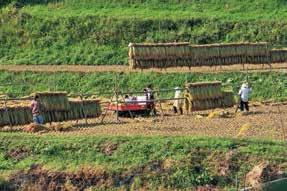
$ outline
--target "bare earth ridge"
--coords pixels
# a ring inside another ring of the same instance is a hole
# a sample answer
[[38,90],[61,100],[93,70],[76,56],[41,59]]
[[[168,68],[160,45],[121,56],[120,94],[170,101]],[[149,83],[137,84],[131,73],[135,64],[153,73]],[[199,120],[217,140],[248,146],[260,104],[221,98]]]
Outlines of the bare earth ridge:
[[[221,72],[244,71],[250,71],[248,72],[257,71],[270,71],[269,65],[263,65],[259,64],[255,65],[246,65],[244,70],[242,65],[238,65],[210,67],[193,67],[190,69],[187,67],[179,67],[163,69],[152,69],[138,70],[140,69],[134,70],[130,70],[128,65],[100,65],[96,66],[88,65],[10,65],[0,64],[0,70],[15,72],[27,71],[38,72],[78,72],[80,73],[99,72],[151,72],[151,71],[163,73],[176,73],[174,72],[183,73],[191,72],[198,73],[216,73]],[[272,65],[272,71],[278,71],[287,72],[287,63],[277,63]]]
[[[104,119],[104,124],[101,124],[101,118],[89,119],[87,124],[81,119],[77,125],[76,121],[65,122],[62,124],[71,125],[73,130],[66,132],[50,132],[47,134],[58,135],[84,135],[125,136],[132,136],[136,135],[145,136],[155,136],[159,135],[166,136],[201,136],[218,137],[241,138],[245,138],[250,137],[258,139],[277,140],[283,140],[284,136],[287,132],[286,123],[287,125],[287,105],[280,104],[278,109],[278,105],[264,105],[259,103],[257,104],[252,104],[250,114],[237,113],[234,117],[234,108],[226,109],[232,116],[224,118],[220,117],[210,118],[206,116],[213,110],[191,113],[193,114],[175,115],[171,112],[171,108],[166,108],[164,118],[160,114],[156,117],[129,119],[131,118],[120,118],[120,122],[116,122],[116,116],[111,113]],[[19,130],[24,127],[14,127]]]

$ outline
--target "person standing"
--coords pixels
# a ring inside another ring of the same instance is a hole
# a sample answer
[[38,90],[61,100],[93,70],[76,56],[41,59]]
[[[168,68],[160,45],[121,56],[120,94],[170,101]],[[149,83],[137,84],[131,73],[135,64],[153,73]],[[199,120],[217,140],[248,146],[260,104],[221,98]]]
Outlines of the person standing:
[[152,84],[149,84],[144,90],[147,100],[147,105],[150,110],[151,108],[151,110],[153,113],[153,115],[156,115],[155,100],[154,102],[155,98],[152,86]]
[[40,102],[39,97],[38,95],[35,95],[34,99],[31,104],[31,108],[33,117],[33,120],[35,124],[43,124],[44,122],[42,114],[41,116],[41,111],[42,107]]
[[181,98],[181,91],[179,87],[176,87],[175,90],[175,94],[174,98],[175,98],[173,106],[173,109],[174,113],[178,113],[178,110],[182,116],[183,113],[183,109],[182,107],[183,103],[182,105],[182,100],[178,98]]
[[147,100],[154,100],[155,98],[154,99],[153,89],[151,84],[150,83],[147,87],[146,89],[145,87],[146,92]]
[[130,97],[127,93],[124,98],[124,100],[126,103],[130,102]]
[[253,88],[249,87],[248,83],[243,83],[240,90],[239,91],[238,95],[240,96],[240,110],[242,111],[247,110],[245,111],[249,111],[249,95],[252,91],[252,89]]

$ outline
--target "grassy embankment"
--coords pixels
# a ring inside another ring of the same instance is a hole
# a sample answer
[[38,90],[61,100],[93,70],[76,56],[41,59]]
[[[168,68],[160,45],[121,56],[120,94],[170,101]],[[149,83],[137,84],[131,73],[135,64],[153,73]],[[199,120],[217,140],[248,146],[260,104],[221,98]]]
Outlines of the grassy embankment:
[[[268,161],[287,172],[286,161],[286,143],[249,140],[239,140],[212,138],[188,137],[97,137],[89,135],[67,136],[35,135],[31,135],[20,133],[0,133],[0,175],[0,188],[7,187],[11,184],[16,184],[18,181],[7,178],[19,170],[29,169],[31,165],[43,165],[43,168],[31,169],[28,171],[20,172],[13,176],[20,179],[33,173],[40,173],[33,179],[35,184],[42,184],[43,187],[46,181],[51,182],[58,180],[57,184],[64,185],[66,180],[62,181],[61,176],[70,176],[70,180],[69,185],[76,186],[84,185],[85,186],[89,185],[99,189],[107,186],[115,188],[129,188],[136,189],[143,187],[146,189],[165,188],[176,189],[193,188],[200,185],[214,185],[221,189],[226,188],[231,188],[235,186],[235,177],[237,176],[242,186],[244,174],[250,170],[253,166],[263,161]],[[88,173],[98,175],[99,180],[103,180],[103,182],[95,181],[93,186],[86,182],[92,177]],[[82,173],[82,179],[76,181],[71,174]],[[220,174],[222,168],[227,167],[226,175]],[[45,179],[46,168],[50,170],[49,177]],[[55,180],[55,173],[63,172]],[[29,184],[29,178],[21,183]],[[62,174],[67,171],[69,174]]]
[[78,2],[74,0],[49,0],[44,2],[36,0],[18,0],[17,9],[13,8],[9,3],[13,0],[5,0],[2,4],[0,15],[0,64],[7,64],[127,64],[127,46],[129,42],[148,42],[187,41],[198,44],[221,42],[256,41],[267,41],[277,45],[287,45],[287,24],[286,20],[287,14],[287,5],[285,0],[257,0],[253,1],[243,0],[239,3],[235,0],[180,1],[174,0],[162,1],[158,0],[138,1],[131,3],[127,0],[114,1],[92,0]]
[[[182,87],[186,81],[190,82],[218,80],[223,82],[224,88],[231,89],[237,92],[243,81],[248,79],[253,89],[253,91],[251,99],[260,101],[272,99],[275,100],[282,100],[287,98],[287,78],[286,73],[275,72],[253,73],[248,74],[240,72],[211,74],[176,73],[171,73],[165,74],[161,73],[149,72],[147,73],[125,73],[117,77],[120,89],[124,91],[131,90],[141,90],[148,85],[147,84],[152,83],[156,89],[159,88],[164,89],[178,86]],[[115,82],[115,78],[118,73],[107,72],[99,73],[71,73],[67,72],[49,73],[44,73],[22,72],[17,73],[4,71],[0,71],[0,92],[13,96],[19,95],[28,95],[37,91],[66,91],[72,93],[81,93],[85,94],[90,93],[95,93],[100,94],[104,92],[110,92],[113,90]],[[162,94],[163,97],[170,96],[166,94]],[[19,85],[9,85],[9,83],[17,84]]]

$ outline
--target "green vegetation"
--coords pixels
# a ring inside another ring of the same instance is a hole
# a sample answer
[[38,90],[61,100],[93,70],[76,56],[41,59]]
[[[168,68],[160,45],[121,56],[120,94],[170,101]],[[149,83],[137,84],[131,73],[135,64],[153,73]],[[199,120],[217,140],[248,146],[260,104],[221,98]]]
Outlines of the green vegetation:
[[[123,182],[118,184],[114,180],[113,187],[126,186],[147,186],[146,188],[154,189],[160,187],[176,189],[192,188],[199,185],[215,185],[220,188],[230,188],[235,186],[235,176],[242,180],[245,173],[249,171],[254,165],[267,160],[271,162],[271,164],[278,165],[286,163],[286,144],[279,142],[273,142],[250,140],[240,140],[211,138],[189,137],[104,137],[84,135],[71,136],[65,135],[32,135],[21,133],[0,133],[0,173],[8,179],[9,175],[14,173],[18,170],[27,169],[32,165],[38,164],[49,170],[66,171],[75,172],[83,167],[101,169],[107,172],[106,179],[109,179],[109,174],[113,174],[115,178],[119,174],[123,175],[127,178],[132,177],[131,181]],[[220,167],[226,156],[231,150],[234,152],[230,161],[226,161],[232,166],[228,170],[228,177],[219,175]],[[8,183],[2,180],[0,187]]]
[[118,1],[110,0],[88,0],[79,2],[76,0],[53,0],[48,4],[30,3],[34,0],[23,0],[27,2],[22,4],[27,6],[23,9],[33,15],[44,16],[51,16],[51,11],[55,17],[63,16],[66,17],[92,15],[118,17],[131,18],[129,17],[146,18],[161,18],[165,17],[174,18],[182,18],[195,17],[212,18],[217,17],[217,18],[237,20],[262,19],[275,19],[287,17],[286,8],[286,2],[283,0],[276,0],[272,2],[265,0],[251,2],[246,0],[239,3],[235,0],[197,0],[193,1],[187,0],[149,0],[139,1],[122,0]]
[[160,88],[162,89],[171,88],[178,86],[182,87],[185,82],[207,81],[218,80],[223,82],[223,86],[228,89],[231,89],[237,92],[243,81],[248,80],[252,86],[253,89],[252,100],[265,100],[269,99],[278,100],[282,100],[287,98],[287,77],[286,73],[275,72],[253,73],[248,74],[240,72],[211,74],[176,73],[165,73],[167,74],[153,72],[141,73],[125,73],[121,75],[118,73],[107,72],[99,73],[73,73],[65,72],[51,73],[15,72],[0,71],[0,92],[13,96],[18,95],[26,95],[38,91],[66,91],[72,93],[96,93],[100,95],[104,92],[112,92],[115,84],[116,76],[118,79],[119,89],[123,91],[134,90],[141,90],[150,83],[153,83],[155,89]]
[[129,42],[152,42],[185,41],[198,44],[221,42],[255,41],[267,41],[278,46],[287,46],[287,31],[287,5],[285,0],[257,0],[253,1],[243,0],[239,2],[235,0],[196,0],[192,1],[186,0],[152,0],[138,1],[121,0],[117,1],[111,0],[87,0],[79,2],[74,0],[5,0],[0,7],[0,64],[97,64],[127,64],[128,51],[127,46]]

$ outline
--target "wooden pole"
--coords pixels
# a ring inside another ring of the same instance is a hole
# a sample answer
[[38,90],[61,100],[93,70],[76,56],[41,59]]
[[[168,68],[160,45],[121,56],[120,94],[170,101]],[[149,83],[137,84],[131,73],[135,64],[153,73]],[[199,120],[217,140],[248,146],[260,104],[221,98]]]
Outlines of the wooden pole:
[[84,114],[85,122],[86,126],[88,124],[87,115],[84,108],[83,101],[83,95],[81,95],[80,98],[82,102],[82,109]]
[[119,110],[119,106],[118,103],[119,105],[119,101],[118,98],[119,100],[118,94],[119,96],[118,87],[118,79],[119,81],[118,77],[118,73],[115,77],[115,89],[116,103],[116,118],[117,122],[121,121],[119,119],[119,113],[118,108]]
[[118,92],[117,91],[115,92],[116,98],[116,118],[118,123],[119,121],[119,111],[118,110],[119,108],[118,101],[119,103],[118,98]]
[[[131,118],[134,118],[134,116],[132,115],[132,113],[130,109],[128,109],[128,111]],[[119,94],[123,100],[125,100],[123,94],[119,93]],[[127,104],[125,103],[125,104]],[[125,101],[124,101],[125,102]]]
[[[163,101],[159,100],[159,106],[160,106],[162,121],[164,118],[164,112],[162,106],[162,102]],[[159,97],[159,93],[156,93],[157,97]]]
[[101,125],[102,123],[103,125],[104,119],[106,116],[109,109],[109,107],[108,109],[109,105],[113,102],[114,95],[112,95],[110,100],[111,101],[107,103],[108,105],[106,109],[104,114],[103,115],[101,121]]

